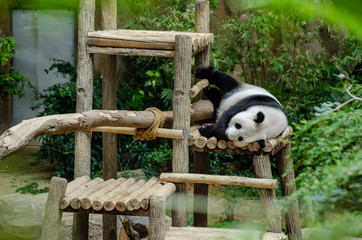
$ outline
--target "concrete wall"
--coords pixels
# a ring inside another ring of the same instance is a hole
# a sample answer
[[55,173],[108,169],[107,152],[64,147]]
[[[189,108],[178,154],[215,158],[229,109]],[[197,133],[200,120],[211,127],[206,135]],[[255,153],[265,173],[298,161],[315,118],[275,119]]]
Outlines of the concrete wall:
[[[18,71],[29,79],[34,86],[41,90],[45,89],[54,84],[66,81],[63,77],[58,77],[52,73],[46,74],[44,70],[49,68],[52,63],[49,59],[54,58],[73,62],[73,55],[75,50],[76,38],[76,25],[74,12],[65,10],[12,10],[12,34],[17,42],[18,49],[16,50],[13,65],[14,70]],[[35,97],[30,89],[25,89],[25,94],[20,100],[17,96],[13,96],[12,105],[11,126],[15,125],[23,120],[35,117],[37,113],[29,108],[35,104]]]

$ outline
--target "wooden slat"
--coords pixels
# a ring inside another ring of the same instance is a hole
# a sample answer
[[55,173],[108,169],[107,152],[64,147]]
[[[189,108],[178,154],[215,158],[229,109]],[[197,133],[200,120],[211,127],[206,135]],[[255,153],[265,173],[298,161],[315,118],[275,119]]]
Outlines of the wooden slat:
[[256,240],[283,240],[287,239],[285,233],[276,233],[266,232],[255,230],[228,229],[222,228],[217,228],[195,227],[170,227],[166,232],[166,240],[179,240],[183,239],[198,240],[217,240],[221,239],[226,240],[237,240],[241,239]]
[[174,58],[175,54],[175,52],[174,51],[160,50],[140,49],[130,48],[121,48],[103,47],[98,47],[92,46],[88,47],[88,53],[103,54],[115,55],[132,56],[144,56],[163,57],[167,57]]
[[211,175],[203,174],[181,173],[161,173],[160,177],[160,181],[165,181],[179,183],[195,183],[210,184],[231,185],[235,185],[242,186],[259,188],[268,189],[276,189],[278,186],[278,181],[275,179],[262,179],[252,178],[233,176],[225,176]]
[[[130,135],[135,135],[137,131],[137,128],[129,127],[111,127],[105,126],[103,127],[97,127],[89,129],[89,131],[98,132],[108,132],[121,134]],[[183,132],[182,130],[170,129],[162,128],[158,128],[156,132],[156,136],[158,137],[176,139],[183,139]]]

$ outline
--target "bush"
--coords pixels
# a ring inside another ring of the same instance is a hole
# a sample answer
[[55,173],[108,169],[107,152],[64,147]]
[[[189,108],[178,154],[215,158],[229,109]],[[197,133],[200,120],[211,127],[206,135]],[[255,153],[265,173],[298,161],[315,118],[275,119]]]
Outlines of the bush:
[[[298,186],[297,196],[299,197],[303,212],[304,217],[310,222],[315,221],[325,223],[330,220],[326,216],[334,212],[346,211],[360,213],[362,204],[360,196],[362,195],[362,163],[361,144],[362,134],[361,130],[362,120],[361,102],[356,102],[342,108],[336,112],[332,112],[324,105],[324,110],[318,113],[316,117],[308,121],[302,121],[296,127],[296,131],[293,137],[293,142],[291,156],[294,161],[297,175],[296,181]],[[353,92],[359,96],[362,92],[360,86],[356,86]],[[317,110],[323,110],[323,108],[318,107]]]

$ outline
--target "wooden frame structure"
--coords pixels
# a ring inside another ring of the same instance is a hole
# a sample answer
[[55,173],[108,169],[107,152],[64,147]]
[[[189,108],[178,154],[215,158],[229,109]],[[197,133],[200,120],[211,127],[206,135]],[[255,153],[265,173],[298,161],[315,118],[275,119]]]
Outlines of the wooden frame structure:
[[[202,202],[194,200],[194,222],[196,227],[207,227],[207,206],[208,184],[213,183],[244,185],[259,188],[259,194],[266,216],[267,223],[271,232],[281,233],[281,213],[277,203],[275,194],[276,180],[272,180],[269,155],[275,155],[277,159],[283,197],[295,192],[293,164],[288,158],[291,144],[284,140],[289,138],[288,130],[282,139],[270,139],[266,148],[260,149],[259,145],[252,144],[245,149],[238,149],[231,143],[198,137],[194,138],[193,131],[190,127],[192,113],[190,101],[190,96],[202,101],[202,94],[196,95],[208,84],[204,81],[197,82],[191,90],[191,57],[195,54],[195,68],[209,65],[210,45],[213,41],[213,34],[209,33],[209,1],[196,1],[195,26],[196,33],[124,30],[116,30],[116,0],[102,0],[101,7],[102,31],[94,31],[95,0],[80,0],[78,23],[78,51],[77,100],[76,113],[72,117],[59,115],[44,117],[36,120],[44,129],[28,133],[28,139],[18,134],[31,123],[26,121],[10,129],[0,137],[0,155],[15,151],[30,138],[39,135],[76,131],[74,179],[90,175],[91,163],[91,131],[103,132],[103,180],[117,179],[117,133],[128,134],[134,133],[134,127],[148,127],[155,118],[151,112],[116,111],[116,81],[115,77],[116,55],[157,56],[175,58],[175,79],[172,118],[165,121],[173,125],[173,130],[164,131],[159,129],[159,136],[173,138],[173,159],[172,168],[175,179],[163,174],[163,180],[175,182],[177,195],[172,204],[172,225],[174,230],[178,227],[187,228],[187,182],[195,184],[194,191],[195,197],[206,196]],[[209,170],[209,155],[210,151],[254,155],[253,162],[258,180],[238,178],[212,177],[206,175]],[[60,200],[66,193],[66,183],[64,179],[55,178],[51,185],[43,227],[50,229],[55,224],[59,224],[61,215]],[[103,58],[102,85],[103,93],[103,111],[92,110],[93,84],[93,54],[102,54]],[[150,239],[164,239],[165,235],[164,226],[155,223],[164,221],[165,213],[165,196],[150,197],[151,206],[150,215],[156,221],[150,224],[151,234]],[[297,200],[285,213],[286,223],[289,239],[301,240],[301,232]],[[89,211],[74,211],[73,232],[73,239],[88,239]],[[115,239],[117,228],[117,216],[102,211],[103,215],[103,239]],[[196,175],[187,175],[189,170],[189,150],[194,151],[194,171]],[[54,233],[45,231],[41,239],[51,239]],[[148,122],[137,119],[139,115],[148,116]],[[196,123],[204,118],[197,116],[192,118]],[[119,128],[120,120],[128,123]],[[209,116],[209,110],[200,115]],[[164,116],[171,115],[163,111]],[[101,124],[107,122],[107,127]]]

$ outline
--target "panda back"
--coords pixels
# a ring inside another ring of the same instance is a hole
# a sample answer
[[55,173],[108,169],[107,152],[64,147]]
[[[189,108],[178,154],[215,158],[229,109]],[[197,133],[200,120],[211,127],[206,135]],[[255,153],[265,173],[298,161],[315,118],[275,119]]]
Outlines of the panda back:
[[277,102],[280,104],[278,100],[271,94],[266,90],[260,87],[244,83],[242,84],[241,84],[239,88],[230,93],[225,95],[221,101],[217,113],[216,119],[219,119],[224,112],[236,105],[242,100],[248,98],[252,96],[260,95],[264,95],[272,98]]

